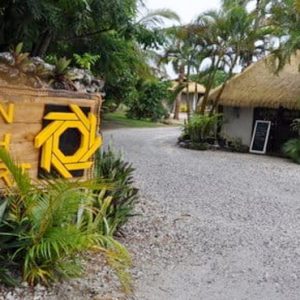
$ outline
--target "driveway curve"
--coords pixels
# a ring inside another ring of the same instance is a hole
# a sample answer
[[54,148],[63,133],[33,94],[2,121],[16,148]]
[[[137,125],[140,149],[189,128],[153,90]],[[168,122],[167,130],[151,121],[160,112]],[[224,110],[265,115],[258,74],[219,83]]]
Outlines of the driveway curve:
[[182,149],[176,146],[176,140],[179,134],[179,128],[157,128],[155,129],[124,129],[105,131],[104,136],[107,142],[112,139],[115,148],[122,149],[127,160],[133,163],[135,169],[136,185],[140,188],[141,200],[137,208],[139,215],[133,218],[125,228],[126,242],[134,257],[133,275],[136,288],[134,299],[142,300],[257,299],[299,299],[300,295],[300,167],[286,160],[272,157],[214,151],[201,152]]

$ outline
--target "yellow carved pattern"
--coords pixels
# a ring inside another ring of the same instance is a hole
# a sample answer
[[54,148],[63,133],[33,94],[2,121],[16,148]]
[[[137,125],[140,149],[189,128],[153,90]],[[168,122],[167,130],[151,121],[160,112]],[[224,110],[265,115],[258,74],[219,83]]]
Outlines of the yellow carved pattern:
[[7,151],[9,151],[9,148],[11,140],[11,134],[5,134],[4,137],[3,141],[0,141],[0,147],[2,147]]
[[78,120],[78,116],[77,118],[76,114],[70,113],[50,113],[45,116],[44,119],[47,120],[56,120],[56,121],[60,120],[65,121],[67,120],[74,121]]
[[[3,180],[4,184],[9,187],[12,187],[14,183],[14,180],[10,172],[6,166],[5,164],[0,162],[0,179]],[[20,167],[22,171],[23,172],[24,172],[32,167],[31,164],[23,163],[19,165],[21,166]]]
[[1,163],[0,164],[0,179],[3,180],[4,184],[9,187],[12,187],[13,185],[13,179],[10,173],[5,164]]
[[3,105],[4,104],[0,104],[0,114],[6,123],[13,123],[14,115],[14,105],[15,104],[11,103],[10,104],[9,103],[6,111]]
[[[97,119],[91,112],[87,117],[83,112],[78,105],[70,105],[71,111],[73,112],[67,113],[51,112],[44,117],[44,119],[53,121],[48,125],[35,137],[35,148],[42,148],[41,162],[40,164],[42,168],[48,172],[50,172],[52,165],[59,173],[59,174],[65,178],[71,178],[72,176],[71,171],[91,168],[92,164],[89,160],[102,143],[102,139],[97,136]],[[75,128],[81,133],[81,143],[79,149],[72,155],[67,155],[63,154],[59,147],[59,141],[61,136],[66,130],[71,128]]]

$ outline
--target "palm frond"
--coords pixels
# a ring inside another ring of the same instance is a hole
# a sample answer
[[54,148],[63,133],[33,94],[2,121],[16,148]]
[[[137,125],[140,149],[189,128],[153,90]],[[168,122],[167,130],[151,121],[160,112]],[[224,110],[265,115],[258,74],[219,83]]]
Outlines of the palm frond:
[[147,12],[144,16],[137,21],[137,24],[142,24],[146,26],[152,27],[164,24],[165,19],[166,20],[170,20],[175,21],[180,23],[180,18],[178,14],[173,11],[169,9],[158,9],[154,10],[151,10]]

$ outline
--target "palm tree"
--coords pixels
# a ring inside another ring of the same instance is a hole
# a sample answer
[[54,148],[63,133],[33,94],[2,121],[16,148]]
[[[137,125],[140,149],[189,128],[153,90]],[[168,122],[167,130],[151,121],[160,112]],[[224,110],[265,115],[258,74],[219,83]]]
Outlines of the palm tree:
[[221,87],[216,99],[211,108],[211,114],[218,105],[219,100],[228,81],[231,77],[236,67],[246,61],[247,64],[252,63],[253,57],[256,53],[257,49],[257,41],[263,40],[267,30],[262,30],[260,24],[256,22],[257,16],[253,13],[248,11],[245,5],[244,6],[238,5],[240,1],[227,1],[220,11],[209,11],[199,16],[196,23],[200,28],[204,28],[201,41],[202,45],[206,45],[204,49],[206,53],[206,57],[210,59],[208,84],[199,111],[203,115],[208,104],[209,94],[211,89],[217,72],[221,69],[225,70],[227,75],[224,82]]
[[[188,87],[188,83],[193,70],[197,70],[196,69],[199,63],[199,58],[203,56],[201,56],[201,48],[200,44],[196,42],[197,36],[195,33],[196,27],[191,25],[187,25],[183,26],[179,26],[170,28],[166,31],[168,37],[168,41],[166,46],[165,46],[163,55],[161,59],[161,63],[171,63],[175,72],[178,76],[178,86],[175,90],[175,102],[174,119],[179,119],[179,114],[181,99],[181,93],[184,87]],[[187,99],[187,106],[188,120],[191,112],[191,107],[189,99]],[[188,90],[186,95],[189,95]]]
[[180,23],[180,18],[177,13],[169,9],[158,9],[154,10],[146,10],[144,13],[143,11],[141,17],[136,20],[135,24],[137,25],[139,24],[144,26],[147,28],[157,28],[158,26],[162,26],[164,25],[166,20],[175,21],[179,23]]
[[272,51],[273,55],[269,61],[274,64],[274,67],[277,72],[281,70],[284,66],[284,65],[290,61],[290,57],[295,54],[300,48],[300,35],[299,31],[300,23],[300,0],[287,1],[289,0],[284,0],[282,1],[273,1],[272,5],[270,9],[271,16],[269,20],[270,23],[274,28],[275,35],[278,37],[280,43],[278,48]]

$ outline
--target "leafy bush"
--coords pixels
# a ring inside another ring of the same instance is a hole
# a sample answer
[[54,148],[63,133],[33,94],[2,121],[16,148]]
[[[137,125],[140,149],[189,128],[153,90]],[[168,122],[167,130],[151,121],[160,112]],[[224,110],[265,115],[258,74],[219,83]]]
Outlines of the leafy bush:
[[132,216],[132,212],[138,198],[138,190],[134,187],[133,180],[133,174],[134,170],[131,164],[123,160],[121,154],[114,151],[110,145],[106,151],[99,151],[96,156],[95,177],[98,178],[104,178],[114,183],[116,188],[112,190],[104,191],[103,190],[99,192],[99,199],[102,199],[106,197],[111,197],[111,201],[107,211],[106,225],[109,229],[110,234],[112,234]]
[[89,53],[84,53],[83,55],[75,54],[73,54],[73,57],[76,63],[79,67],[84,69],[91,70],[91,67],[95,65],[96,62],[100,59],[100,55],[93,55]]
[[129,101],[128,105],[128,109],[127,116],[134,119],[150,119],[153,121],[157,121],[163,118],[168,116],[167,109],[163,106],[163,101],[168,99],[170,95],[169,88],[169,83],[156,80],[151,80],[140,83],[138,88],[139,92],[138,96]]
[[59,180],[40,182],[38,186],[33,184],[28,175],[15,165],[4,149],[0,149],[0,158],[12,175],[16,183],[15,187],[7,191],[2,200],[0,207],[0,263],[1,269],[0,280],[5,283],[14,283],[20,274],[15,274],[16,270],[20,270],[22,278],[32,285],[39,283],[48,284],[58,279],[77,276],[81,273],[80,254],[84,251],[91,249],[103,252],[106,256],[107,260],[118,272],[121,281],[126,290],[130,290],[129,276],[126,270],[130,262],[129,256],[125,248],[111,237],[99,231],[99,225],[106,216],[105,208],[109,203],[109,199],[103,200],[101,208],[96,209],[93,204],[99,197],[92,192],[96,189],[108,189],[112,187],[100,181],[96,182],[74,183],[64,180]]
[[293,139],[288,141],[284,144],[283,149],[284,154],[295,162],[299,164],[300,164],[300,138],[296,138],[298,139]]
[[202,143],[206,142],[210,140],[214,140],[216,128],[220,121],[220,114],[212,115],[212,116],[196,114],[194,115],[193,115],[190,121],[184,125],[183,134],[186,138],[188,138],[194,143]]

